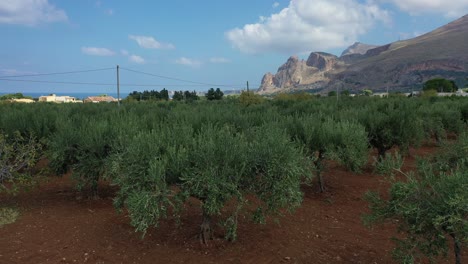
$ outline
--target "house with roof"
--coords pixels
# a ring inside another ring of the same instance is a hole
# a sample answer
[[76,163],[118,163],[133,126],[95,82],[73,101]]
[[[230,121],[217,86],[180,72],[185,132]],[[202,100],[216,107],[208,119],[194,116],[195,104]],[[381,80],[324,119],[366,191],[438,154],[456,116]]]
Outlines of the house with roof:
[[116,101],[118,100],[111,96],[90,96],[85,99],[84,100],[85,103],[96,103],[107,102],[107,103],[114,102],[118,102]]
[[58,96],[54,94],[51,94],[47,96],[40,96],[39,98],[39,102],[45,102],[64,103],[79,103],[83,102],[81,100],[77,100],[75,97],[67,96]]
[[11,99],[10,102],[19,103],[34,103],[34,101],[35,100],[26,98],[23,98],[19,99]]

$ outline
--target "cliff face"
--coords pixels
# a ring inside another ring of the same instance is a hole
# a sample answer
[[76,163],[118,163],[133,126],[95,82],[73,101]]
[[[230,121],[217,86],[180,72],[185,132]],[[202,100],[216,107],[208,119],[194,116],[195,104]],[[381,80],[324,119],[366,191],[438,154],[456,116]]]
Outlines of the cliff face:
[[331,54],[323,53],[311,53],[307,60],[299,60],[297,56],[293,56],[288,59],[286,63],[279,67],[276,74],[268,73],[264,75],[261,86],[258,92],[267,94],[269,93],[280,92],[285,89],[289,89],[317,82],[329,81],[328,80],[324,73],[333,69],[339,58]]
[[423,83],[431,78],[440,77],[455,80],[464,85],[468,70],[468,46],[465,42],[468,38],[468,15],[465,16],[447,25],[419,37],[404,41],[400,41],[377,47],[360,43],[355,43],[343,52],[341,57],[321,52],[312,52],[306,61],[293,57],[289,58],[287,62],[281,66],[276,74],[267,73],[264,77],[259,92],[264,93],[288,92],[298,90],[317,90],[325,93],[336,88],[358,91],[363,89],[384,90],[388,89],[397,91],[412,90],[421,88]]

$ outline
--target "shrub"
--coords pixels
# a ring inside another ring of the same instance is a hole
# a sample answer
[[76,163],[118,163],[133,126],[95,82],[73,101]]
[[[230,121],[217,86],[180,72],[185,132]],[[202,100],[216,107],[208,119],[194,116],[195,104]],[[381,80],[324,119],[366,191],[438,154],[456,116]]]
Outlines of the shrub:
[[253,93],[255,92],[247,91],[249,92],[243,91],[240,96],[239,98],[239,102],[243,105],[247,106],[251,105],[258,104],[262,103],[264,100],[264,98],[260,95]]
[[[202,126],[199,131],[194,131],[189,128],[182,129],[184,135],[172,140],[167,139],[174,138],[170,130],[162,129],[156,132],[137,134],[130,142],[128,149],[114,157],[118,174],[113,181],[121,187],[114,204],[119,208],[126,206],[129,211],[132,225],[139,231],[145,233],[150,226],[158,226],[160,219],[168,217],[169,209],[177,218],[183,208],[183,204],[190,196],[199,200],[203,217],[200,232],[200,240],[205,244],[211,239],[213,222],[217,219],[226,229],[226,239],[235,240],[237,235],[237,215],[247,202],[246,195],[253,194],[259,202],[250,214],[261,222],[266,214],[278,214],[281,208],[293,209],[300,204],[302,197],[300,189],[301,178],[306,172],[302,153],[277,126],[265,126],[253,128],[245,134],[237,132],[228,126],[216,127],[208,124]],[[232,212],[226,209],[227,202],[234,206]],[[228,211],[222,215],[222,210]],[[177,188],[172,187],[175,183]]]
[[[394,178],[390,178],[392,183],[388,199],[381,198],[377,192],[367,192],[366,199],[372,212],[364,217],[365,223],[369,225],[390,221],[395,221],[400,229],[405,235],[403,239],[395,239],[397,246],[393,253],[394,257],[404,263],[422,262],[425,257],[432,261],[435,257],[448,255],[448,240],[449,236],[454,244],[454,252],[456,263],[461,263],[461,249],[468,244],[468,191],[468,164],[466,156],[468,138],[464,135],[460,141],[460,148],[455,150],[448,150],[448,154],[444,153],[435,157],[435,161],[430,162],[426,161],[420,162],[417,174],[410,173],[404,182],[398,181]],[[451,170],[446,172],[449,165]]]
[[29,170],[34,166],[42,154],[41,150],[42,146],[38,143],[34,137],[24,138],[19,133],[15,133],[11,138],[0,133],[0,192],[15,193],[19,192],[19,187],[30,185],[32,182],[32,176]]

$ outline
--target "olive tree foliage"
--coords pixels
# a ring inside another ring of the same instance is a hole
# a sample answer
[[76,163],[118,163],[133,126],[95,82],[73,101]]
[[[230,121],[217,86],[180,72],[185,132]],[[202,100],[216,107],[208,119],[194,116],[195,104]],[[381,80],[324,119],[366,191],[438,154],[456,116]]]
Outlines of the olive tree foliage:
[[409,263],[420,262],[426,259],[433,261],[440,256],[446,256],[449,249],[448,244],[450,239],[453,244],[455,263],[461,263],[461,251],[468,243],[468,183],[468,137],[465,133],[460,138],[458,142],[447,147],[443,153],[430,161],[422,161],[416,174],[406,174],[406,181],[397,181],[394,177],[390,178],[392,185],[390,189],[388,199],[382,198],[377,192],[368,192],[366,196],[371,210],[370,214],[363,217],[366,224],[373,224],[397,220],[399,231],[405,234],[404,239],[395,239],[397,246],[393,253],[394,257],[403,263]]
[[80,191],[89,191],[89,196],[93,197],[97,197],[97,193],[98,181],[105,175],[106,171],[105,161],[111,152],[111,148],[110,143],[114,137],[114,130],[108,120],[98,120],[94,118],[84,119],[77,120],[61,120],[61,125],[53,136],[48,150],[50,162],[50,166],[58,175],[62,175],[66,173],[71,169],[73,178],[77,181],[77,186]]
[[[249,202],[246,195],[253,194],[256,200],[248,208],[252,210],[251,215],[260,222],[265,219],[264,215],[281,213],[281,209],[293,209],[300,205],[303,196],[300,190],[301,177],[307,173],[306,163],[300,148],[290,141],[284,132],[278,129],[278,125],[257,127],[245,132],[238,132],[228,125],[216,126],[212,124],[206,124],[196,131],[189,126],[180,124],[175,127],[162,127],[149,133],[142,132],[129,139],[128,147],[113,157],[114,183],[121,187],[114,204],[119,208],[127,207],[132,225],[144,234],[149,227],[158,226],[160,220],[172,216],[178,219],[188,198],[192,197],[199,200],[202,216],[199,235],[202,242],[207,243],[213,236],[213,226],[216,221],[224,227],[226,239],[235,240],[237,235],[238,214]],[[231,206],[225,207],[228,202]]]
[[426,139],[434,138],[439,143],[447,137],[447,133],[451,133],[458,134],[463,131],[466,127],[463,121],[462,110],[460,105],[460,110],[458,107],[454,107],[454,105],[448,105],[447,102],[427,102],[427,104],[423,104],[418,108],[417,115],[421,120]]
[[57,120],[58,124],[56,133],[50,137],[50,141],[47,152],[50,162],[49,167],[58,175],[63,175],[70,171],[72,172],[72,178],[76,181],[78,190],[94,198],[98,198],[98,185],[99,181],[106,178],[109,174],[109,169],[106,165],[108,159],[112,153],[113,142],[117,140],[119,135],[131,134],[141,126],[134,119],[132,114],[122,118],[119,113],[110,108],[100,108],[101,112],[87,115],[79,114],[69,117],[63,117]]
[[363,126],[355,122],[344,120],[340,121],[318,116],[307,116],[302,118],[292,118],[287,121],[287,125],[290,136],[297,141],[302,143],[309,156],[313,161],[319,183],[320,190],[322,193],[325,189],[322,173],[325,165],[324,163],[325,159],[332,159],[340,162],[350,170],[358,173],[367,162],[368,150],[367,135]]
[[392,99],[391,100],[377,101],[367,107],[367,109],[361,110],[358,114],[358,120],[366,129],[368,136],[368,140],[371,146],[377,149],[378,153],[379,159],[383,159],[387,151],[396,146],[398,146],[403,152],[407,152],[410,146],[418,145],[421,141],[423,137],[423,129],[422,122],[415,110],[416,105],[411,102]]
[[9,137],[0,132],[0,192],[13,193],[13,194],[19,191],[19,186],[31,184],[31,178],[30,169],[36,164],[42,153],[42,145],[32,136],[26,138],[17,133]]
[[253,93],[255,92],[249,91],[244,91],[240,94],[239,98],[239,102],[243,105],[247,106],[251,105],[260,104],[266,100],[260,95]]

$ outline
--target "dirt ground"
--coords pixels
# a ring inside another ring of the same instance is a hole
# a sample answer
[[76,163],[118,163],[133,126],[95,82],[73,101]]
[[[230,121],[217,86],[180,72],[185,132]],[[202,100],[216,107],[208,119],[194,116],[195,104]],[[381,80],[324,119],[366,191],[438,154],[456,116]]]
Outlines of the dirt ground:
[[[115,189],[109,186],[102,188],[99,200],[77,199],[77,194],[69,177],[54,178],[35,189],[13,198],[0,197],[0,204],[8,204],[15,203],[21,212],[20,218],[14,223],[0,228],[0,264],[25,263],[223,263],[393,263],[390,252],[394,246],[390,238],[396,234],[396,228],[389,224],[371,230],[363,226],[360,216],[367,211],[367,204],[362,197],[367,190],[385,191],[388,187],[382,177],[374,174],[370,166],[361,174],[352,174],[335,164],[330,164],[324,175],[328,192],[323,194],[317,193],[317,186],[304,187],[305,196],[302,206],[294,213],[281,218],[279,224],[271,221],[264,225],[254,224],[246,218],[240,220],[237,241],[233,243],[224,241],[220,232],[216,233],[217,238],[207,246],[201,245],[196,236],[201,220],[200,210],[194,203],[183,217],[181,226],[177,228],[173,220],[163,221],[158,229],[151,229],[143,239],[130,225],[130,219],[124,214],[118,214],[111,203]],[[436,151],[436,147],[424,147],[411,151],[411,155],[405,159],[404,171],[414,169],[416,156],[423,156]],[[439,263],[455,263],[453,258],[450,254],[448,259],[440,259]],[[467,261],[467,253],[463,252],[464,257],[463,262]]]

